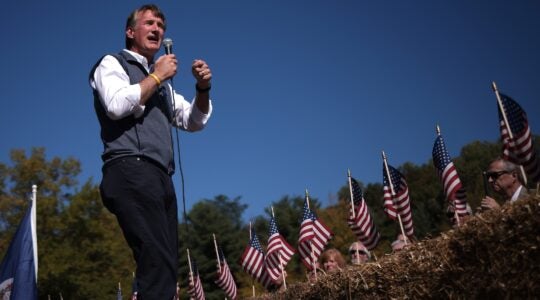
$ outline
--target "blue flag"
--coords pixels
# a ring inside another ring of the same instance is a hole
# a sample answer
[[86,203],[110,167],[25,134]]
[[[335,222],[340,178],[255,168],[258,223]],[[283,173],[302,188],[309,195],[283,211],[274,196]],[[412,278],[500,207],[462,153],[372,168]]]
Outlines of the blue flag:
[[38,298],[37,283],[37,242],[35,230],[35,204],[32,204],[29,208],[19,227],[16,232],[5,256],[0,265],[0,299],[23,300],[32,300]]

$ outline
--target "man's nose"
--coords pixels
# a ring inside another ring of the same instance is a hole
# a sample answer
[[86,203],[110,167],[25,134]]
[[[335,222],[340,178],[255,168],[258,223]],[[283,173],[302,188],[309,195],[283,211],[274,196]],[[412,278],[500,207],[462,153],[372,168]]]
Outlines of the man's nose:
[[154,31],[159,31],[161,28],[158,23],[153,23],[152,26],[151,30]]

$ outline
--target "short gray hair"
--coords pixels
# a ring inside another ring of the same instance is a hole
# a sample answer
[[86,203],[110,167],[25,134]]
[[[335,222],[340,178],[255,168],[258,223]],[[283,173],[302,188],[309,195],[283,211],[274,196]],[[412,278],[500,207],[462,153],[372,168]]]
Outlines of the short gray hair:
[[[153,4],[146,4],[139,7],[140,8],[134,10],[128,17],[126,22],[125,31],[129,28],[133,28],[136,26],[137,18],[138,13],[147,11],[148,10],[153,11],[151,12],[155,15],[154,16],[158,17],[163,21],[164,25],[164,30],[166,30],[166,21],[165,17],[163,13],[157,5]],[[129,39],[126,35],[125,42],[126,49],[130,49],[132,41],[133,40]]]

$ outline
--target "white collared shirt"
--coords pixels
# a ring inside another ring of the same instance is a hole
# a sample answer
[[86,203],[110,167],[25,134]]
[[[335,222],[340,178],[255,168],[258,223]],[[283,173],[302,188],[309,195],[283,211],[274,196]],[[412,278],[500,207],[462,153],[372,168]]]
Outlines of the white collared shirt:
[[[145,106],[140,104],[141,89],[139,84],[130,84],[129,77],[117,59],[113,56],[107,55],[102,60],[96,69],[93,78],[90,79],[90,84],[93,89],[97,90],[101,102],[106,112],[108,117],[114,120],[119,120],[131,114],[137,119],[142,116],[144,112]],[[194,131],[201,130],[206,124],[212,112],[212,102],[209,103],[209,110],[206,115],[198,109],[197,106],[185,100],[183,96],[173,91],[171,85],[167,82],[167,87],[174,96],[173,103],[175,114],[175,121],[173,125],[189,131]],[[124,49],[128,53],[134,57],[148,72],[150,67],[146,58],[138,53]]]
[[521,190],[523,187],[523,185],[520,185],[516,190],[512,196],[510,200],[510,202],[516,202],[514,201],[518,200]]

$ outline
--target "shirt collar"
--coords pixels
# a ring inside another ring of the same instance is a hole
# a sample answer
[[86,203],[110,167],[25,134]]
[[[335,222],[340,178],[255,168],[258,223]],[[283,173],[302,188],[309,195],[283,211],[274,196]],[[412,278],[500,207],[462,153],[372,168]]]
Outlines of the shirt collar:
[[510,200],[510,202],[513,202],[517,200],[520,194],[521,190],[523,187],[521,184],[516,190],[512,196]]
[[146,58],[140,54],[129,50],[128,49],[124,49],[124,51],[125,51],[131,55],[148,71],[150,68],[150,67]]

